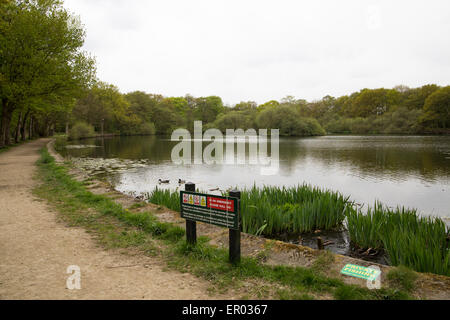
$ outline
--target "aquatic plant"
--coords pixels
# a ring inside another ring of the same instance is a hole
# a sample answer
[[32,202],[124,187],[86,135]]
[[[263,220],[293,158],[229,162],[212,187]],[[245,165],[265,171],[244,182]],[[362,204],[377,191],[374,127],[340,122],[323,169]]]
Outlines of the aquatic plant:
[[323,230],[327,230],[335,228],[342,224],[346,216],[353,208],[349,199],[336,192],[321,189],[307,185],[301,185],[294,187],[279,187],[265,186],[261,188],[254,186],[250,189],[245,189],[241,195],[241,222],[243,231],[249,233],[254,234],[258,233],[270,236],[275,234],[286,233],[299,233],[312,232],[318,229]]
[[359,247],[362,248],[369,249],[367,248],[379,249],[383,248],[380,231],[382,226],[386,221],[386,217],[383,205],[377,201],[372,209],[370,206],[365,214],[360,210],[351,210],[347,216],[347,228],[351,241]]
[[[420,217],[415,210],[402,207],[391,209],[385,206],[381,202],[377,202],[365,212],[355,209],[351,201],[339,193],[305,185],[300,185],[295,187],[276,187],[268,186],[258,187],[254,186],[250,189],[243,190],[241,194],[241,226],[243,232],[271,237],[284,233],[288,234],[313,232],[317,230],[328,230],[340,227],[346,219],[346,224],[352,243],[361,248],[383,249],[387,254],[388,261],[394,266],[403,265],[420,272],[429,272],[450,276],[450,252],[448,242],[450,232],[444,222],[440,218]],[[165,206],[176,211],[180,211],[180,204],[179,191],[164,190],[157,188],[148,196],[150,202]]]
[[161,189],[157,187],[156,186],[155,190],[148,194],[147,193],[147,198],[149,202],[160,205],[162,205],[170,209],[175,211],[180,212],[180,193],[177,189],[177,191],[173,191],[166,189]]
[[403,265],[420,272],[429,272],[446,275],[450,275],[450,252],[448,244],[449,231],[445,224],[440,218],[426,217],[420,217],[415,209],[407,209],[403,207],[398,207],[394,210],[384,206],[380,202],[376,202],[373,208],[369,208],[367,213],[351,211],[347,217],[347,227],[352,243],[362,248],[384,249],[388,256],[389,263],[396,266]]
[[[349,200],[338,193],[311,187],[307,185],[287,188],[265,186],[261,188],[255,186],[248,190],[243,190],[241,194],[241,224],[243,232],[253,234],[270,236],[281,233],[295,233],[312,232],[318,229],[327,230],[340,226],[349,212],[353,209]],[[148,196],[150,202],[166,206],[171,209],[179,211],[179,191],[162,190],[157,188]]]

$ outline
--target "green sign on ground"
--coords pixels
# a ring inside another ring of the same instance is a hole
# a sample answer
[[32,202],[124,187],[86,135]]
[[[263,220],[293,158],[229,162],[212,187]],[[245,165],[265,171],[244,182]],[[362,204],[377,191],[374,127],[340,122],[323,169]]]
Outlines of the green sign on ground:
[[347,264],[341,271],[342,274],[355,277],[360,278],[371,281],[375,281],[380,274],[382,274],[380,270],[373,269],[360,266],[351,264]]
[[202,222],[239,231],[239,223],[238,198],[226,197],[181,191],[180,197],[181,217],[188,220]]

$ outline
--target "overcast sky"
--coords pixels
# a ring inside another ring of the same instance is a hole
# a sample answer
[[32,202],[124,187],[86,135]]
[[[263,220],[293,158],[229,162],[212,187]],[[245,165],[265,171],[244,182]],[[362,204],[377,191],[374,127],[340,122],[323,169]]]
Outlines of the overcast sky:
[[304,1],[194,0],[65,0],[65,6],[80,17],[87,30],[85,48],[97,58],[99,79],[114,84],[124,93],[139,90],[171,96],[183,96],[188,93],[197,96],[219,95],[228,105],[250,100],[260,103],[273,99],[279,100],[288,95],[309,100],[319,99],[326,95],[340,96],[365,88],[393,87],[399,84],[415,87],[430,83],[450,85],[450,0],[395,1],[333,0]]

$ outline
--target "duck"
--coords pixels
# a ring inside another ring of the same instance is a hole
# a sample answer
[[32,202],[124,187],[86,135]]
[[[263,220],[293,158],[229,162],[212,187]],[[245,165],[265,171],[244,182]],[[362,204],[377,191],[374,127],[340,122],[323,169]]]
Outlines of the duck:
[[160,184],[166,184],[170,183],[170,180],[162,180],[160,179],[158,180]]
[[185,180],[179,179],[178,182],[180,184],[184,184],[187,182]]

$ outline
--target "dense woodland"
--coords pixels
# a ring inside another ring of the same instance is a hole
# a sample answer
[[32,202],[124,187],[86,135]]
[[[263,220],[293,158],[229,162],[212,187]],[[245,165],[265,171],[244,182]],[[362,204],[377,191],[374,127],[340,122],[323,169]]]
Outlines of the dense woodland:
[[95,59],[82,50],[85,37],[85,31],[80,21],[65,10],[60,0],[0,0],[0,147],[35,137],[51,135],[56,132],[67,132],[71,138],[89,137],[101,134],[148,135],[152,134],[165,135],[180,127],[192,129],[194,120],[203,120],[204,129],[215,127],[221,129],[278,128],[282,136],[305,136],[331,134],[450,134],[450,86],[443,87],[431,84],[416,88],[400,85],[391,89],[366,89],[341,97],[326,96],[318,101],[307,101],[289,96],[279,101],[273,100],[260,105],[252,101],[242,102],[233,106],[225,105],[219,96],[195,97],[188,95],[181,97],[168,97],[138,91],[124,94],[114,85],[105,83],[96,78]]

